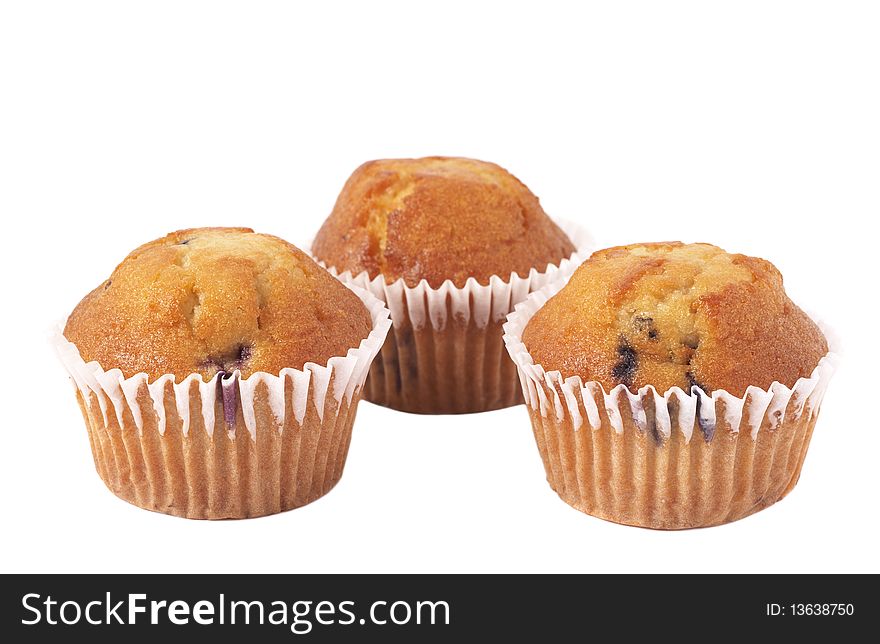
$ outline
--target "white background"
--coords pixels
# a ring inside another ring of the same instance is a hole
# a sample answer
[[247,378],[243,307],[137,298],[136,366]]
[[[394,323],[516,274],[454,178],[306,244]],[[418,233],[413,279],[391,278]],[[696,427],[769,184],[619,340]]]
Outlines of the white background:
[[[364,3],[218,2],[9,2],[0,8],[0,213],[2,217],[3,349],[0,570],[16,571],[880,571],[877,542],[880,427],[877,394],[877,218],[880,213],[880,19],[868,2],[606,3],[445,2]],[[419,417],[361,404],[345,475],[331,494],[303,509],[253,521],[196,522],[149,513],[115,499],[94,472],[85,430],[68,380],[46,343],[46,333],[135,246],[175,229],[207,225],[245,225],[306,245],[328,212],[348,173],[366,159],[429,154],[465,155],[500,162],[528,184],[550,214],[576,219],[589,227],[601,246],[648,240],[706,241],[776,262],[794,299],[836,327],[845,344],[845,357],[828,393],[799,485],[787,499],[758,515],[724,527],[669,533],[622,527],[583,515],[561,502],[547,485],[524,408],[465,417]]]

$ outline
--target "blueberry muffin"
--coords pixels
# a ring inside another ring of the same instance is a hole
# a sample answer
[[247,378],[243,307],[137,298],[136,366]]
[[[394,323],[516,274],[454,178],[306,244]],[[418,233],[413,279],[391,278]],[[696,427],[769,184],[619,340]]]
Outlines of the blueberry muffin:
[[370,161],[357,169],[347,181],[333,209],[314,240],[313,255],[336,273],[350,273],[351,279],[387,302],[392,310],[393,329],[368,381],[366,397],[371,401],[405,411],[424,413],[466,413],[506,407],[521,401],[514,366],[504,357],[501,328],[505,314],[532,289],[543,284],[547,272],[551,273],[575,252],[575,245],[565,232],[545,214],[537,198],[521,181],[496,164],[466,158],[432,157]]
[[99,476],[116,495],[143,508],[184,517],[213,519],[254,517],[298,507],[327,493],[341,476],[361,387],[390,324],[387,310],[368,293],[352,291],[315,263],[308,255],[281,239],[244,228],[205,228],[177,231],[132,251],[105,282],[86,296],[69,317],[58,350],[75,384]]
[[821,329],[787,297],[779,270],[763,259],[731,254],[713,245],[670,243],[632,244],[596,252],[565,282],[564,275],[531,297],[507,318],[505,343],[519,370],[534,433],[551,487],[570,505],[588,514],[623,524],[664,529],[703,527],[729,522],[759,511],[787,495],[798,479],[835,360]]
[[573,275],[567,286],[537,312],[524,331],[523,340],[533,358],[547,370],[601,383],[608,391],[622,383],[634,392],[649,383],[662,392],[676,386],[687,390],[696,385],[708,394],[718,388],[740,397],[750,384],[766,389],[776,380],[791,387],[800,377],[808,376],[828,350],[826,339],[815,323],[786,296],[780,272],[767,260],[729,253],[708,244],[652,243],[610,248],[595,253]]

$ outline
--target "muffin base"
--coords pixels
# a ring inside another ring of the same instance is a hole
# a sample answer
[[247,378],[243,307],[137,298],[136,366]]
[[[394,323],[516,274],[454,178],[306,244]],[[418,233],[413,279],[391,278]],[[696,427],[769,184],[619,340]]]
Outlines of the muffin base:
[[[89,405],[78,390],[77,398],[85,420],[97,472],[108,488],[118,497],[141,508],[191,519],[221,519],[258,517],[301,507],[325,495],[340,480],[348,451],[359,392],[349,402],[344,396],[340,402],[327,395],[322,421],[310,395],[302,425],[290,414],[280,428],[268,404],[265,384],[260,383],[254,396],[255,432],[253,436],[245,429],[240,403],[231,426],[224,417],[222,397],[218,395],[215,405],[216,423],[212,434],[207,431],[201,414],[193,414],[187,434],[173,402],[166,403],[166,421],[164,433],[160,433],[156,415],[144,413],[142,430],[137,429],[129,409],[125,409],[121,426],[116,415],[110,413],[105,424],[95,392]],[[145,385],[136,395],[142,409],[149,409],[152,402]],[[199,389],[194,385],[190,390],[190,408],[200,409]]]
[[[569,413],[561,421],[553,414],[544,417],[540,411],[529,407],[532,426],[549,484],[566,503],[583,512],[612,522],[648,528],[672,530],[714,526],[738,520],[767,507],[786,496],[798,481],[818,414],[817,408],[793,395],[779,426],[772,427],[773,417],[766,417],[754,438],[746,431],[735,431],[725,420],[720,420],[709,439],[696,421],[690,441],[681,431],[673,431],[667,439],[639,428],[631,416],[622,413],[623,433],[616,432],[606,413],[600,413],[601,425],[597,428],[586,425],[576,429]],[[679,420],[673,403],[670,413],[674,428]]]
[[455,320],[439,331],[429,325],[415,329],[407,315],[405,319],[396,319],[382,350],[372,365],[363,397],[373,403],[406,412],[425,414],[463,414],[499,409],[522,403],[523,399],[516,377],[516,368],[503,350],[501,322],[493,322],[482,328],[472,323]]

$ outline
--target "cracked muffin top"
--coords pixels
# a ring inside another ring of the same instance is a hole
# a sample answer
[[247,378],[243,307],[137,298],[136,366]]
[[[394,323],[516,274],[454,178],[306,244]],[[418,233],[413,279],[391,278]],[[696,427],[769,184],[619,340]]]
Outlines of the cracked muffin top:
[[354,275],[366,271],[372,279],[381,274],[390,283],[402,278],[410,286],[416,286],[423,278],[435,289],[448,279],[462,288],[469,276],[486,285],[493,274],[507,281],[513,271],[524,277],[533,267],[540,271],[570,256],[575,250],[569,238],[544,212],[537,197],[520,181],[498,165],[472,159],[449,157],[428,157],[417,159],[376,160],[365,163],[355,171],[344,186],[332,212],[318,233],[311,250],[320,260],[342,272],[348,270]]
[[119,368],[126,377],[145,371],[151,381],[169,372],[180,380],[193,372],[209,379],[219,372],[230,373],[238,368],[244,377],[261,370],[277,375],[282,368],[301,368],[307,362],[325,364],[332,356],[343,356],[371,333],[371,315],[358,297],[296,247],[275,236],[254,233],[247,228],[203,228],[178,231],[135,249],[114,271],[108,280],[86,296],[76,307],[63,330],[66,338],[76,345],[85,362],[95,360],[105,369]]
[[672,242],[622,246],[598,251],[579,267],[566,286],[537,311],[523,332],[523,341],[533,360],[547,371],[559,370],[564,377],[578,375],[585,381],[599,381],[607,391],[622,383],[633,392],[650,383],[661,393],[676,385],[688,392],[694,384],[708,393],[719,388],[741,397],[750,384],[766,389],[776,380],[790,387],[801,377],[810,375],[828,349],[825,337],[815,323],[786,296],[780,272],[767,260],[729,253],[713,245]]

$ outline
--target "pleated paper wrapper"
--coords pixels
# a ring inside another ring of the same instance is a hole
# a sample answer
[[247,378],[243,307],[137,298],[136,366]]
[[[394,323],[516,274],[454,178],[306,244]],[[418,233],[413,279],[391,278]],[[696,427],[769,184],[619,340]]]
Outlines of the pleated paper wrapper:
[[575,252],[557,265],[550,264],[541,272],[533,268],[524,278],[513,272],[507,279],[494,275],[485,286],[470,277],[461,289],[448,280],[435,289],[424,280],[412,288],[401,279],[389,284],[381,274],[371,280],[367,271],[354,276],[347,271],[341,273],[334,267],[326,267],[342,281],[368,290],[391,310],[392,328],[379,356],[372,365],[363,396],[369,401],[401,411],[430,414],[482,412],[511,406],[523,402],[515,367],[504,352],[502,325],[507,315],[516,304],[554,278],[561,271],[575,268],[591,253],[593,243],[589,234],[575,223],[556,221],[575,246]]
[[[788,494],[797,483],[825,392],[838,360],[834,351],[824,356],[809,377],[801,378],[790,388],[776,381],[766,390],[751,385],[741,398],[719,389],[708,395],[695,385],[688,393],[675,386],[662,394],[649,385],[632,394],[623,384],[606,393],[598,382],[583,382],[579,376],[565,378],[557,371],[547,372],[533,360],[522,341],[523,330],[535,312],[567,283],[571,270],[533,294],[510,314],[504,328],[504,343],[516,367],[538,447],[550,485],[564,501],[582,512],[617,523],[659,529],[680,529],[711,526],[731,522],[768,507]],[[835,340],[829,329],[822,328],[833,349]]]
[[58,331],[52,341],[75,386],[77,398],[86,424],[96,469],[108,488],[119,497],[142,508],[187,518],[212,519],[257,517],[300,507],[326,494],[340,479],[347,456],[355,413],[370,366],[385,339],[391,324],[387,307],[367,292],[352,286],[371,314],[373,327],[368,337],[344,356],[332,357],[325,366],[307,362],[302,369],[285,368],[277,375],[259,371],[244,379],[239,372],[218,374],[207,383],[196,373],[177,383],[170,373],[150,382],[144,373],[125,378],[119,369],[104,370],[97,362],[85,363],[76,347]]

